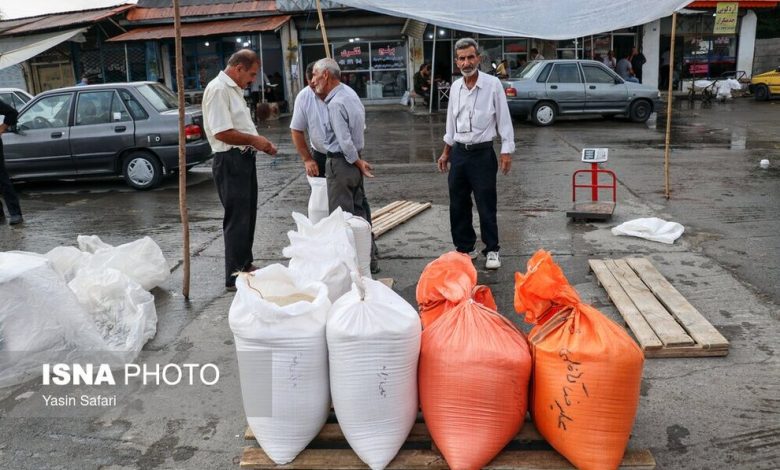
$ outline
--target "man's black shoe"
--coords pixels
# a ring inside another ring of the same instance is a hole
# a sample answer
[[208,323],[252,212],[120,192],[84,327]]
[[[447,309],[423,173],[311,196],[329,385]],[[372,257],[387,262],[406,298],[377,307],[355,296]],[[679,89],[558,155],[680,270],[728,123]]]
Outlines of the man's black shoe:
[[378,260],[374,259],[370,261],[370,270],[371,274],[376,274],[380,272],[381,270],[378,265]]
[[24,221],[22,215],[11,215],[9,219],[9,225],[15,225],[20,224]]

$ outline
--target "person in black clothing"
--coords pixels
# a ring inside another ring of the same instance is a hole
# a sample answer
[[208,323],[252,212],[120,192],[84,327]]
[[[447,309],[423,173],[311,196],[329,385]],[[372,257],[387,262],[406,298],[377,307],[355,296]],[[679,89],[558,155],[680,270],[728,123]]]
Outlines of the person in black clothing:
[[646,63],[646,59],[644,55],[634,46],[631,51],[631,56],[630,60],[632,68],[634,72],[635,77],[638,79],[639,83],[642,83],[642,66]]
[[429,63],[423,63],[420,67],[418,72],[413,77],[414,90],[417,95],[423,97],[425,105],[428,106],[432,95],[431,90],[431,67]]
[[[0,137],[0,192],[8,208],[9,216],[9,224],[14,225],[22,223],[23,221],[19,199],[10,180],[10,178],[6,170],[2,145],[2,140]],[[16,125],[18,113],[15,108],[0,100],[0,114],[4,115],[4,119],[2,124],[0,124],[0,136],[11,126]],[[4,214],[2,202],[0,202],[0,219],[4,219]]]

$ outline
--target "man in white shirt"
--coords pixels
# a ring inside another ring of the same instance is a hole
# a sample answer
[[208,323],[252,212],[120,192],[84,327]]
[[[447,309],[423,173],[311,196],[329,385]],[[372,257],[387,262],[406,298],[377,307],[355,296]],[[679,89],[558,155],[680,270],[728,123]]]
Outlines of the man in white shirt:
[[539,53],[538,49],[534,48],[533,47],[530,51],[530,59],[531,61],[536,60],[545,60],[544,56],[543,55]]
[[210,82],[204,92],[202,105],[205,133],[214,153],[213,174],[220,200],[224,208],[223,231],[225,250],[225,284],[227,290],[235,290],[235,272],[254,270],[252,247],[254,238],[257,210],[257,194],[258,190],[255,154],[257,150],[274,156],[277,152],[276,147],[267,139],[259,135],[251,117],[243,92],[255,79],[260,68],[260,60],[254,51],[242,49],[233,54],[228,61],[226,69]]
[[[513,128],[505,94],[498,78],[477,71],[480,61],[477,42],[470,38],[462,38],[456,42],[456,64],[464,77],[452,83],[446,121],[445,146],[438,162],[439,171],[446,172],[449,166],[448,184],[449,188],[451,233],[457,251],[470,254],[472,258],[476,258],[476,234],[472,225],[472,192],[479,212],[481,238],[486,248],[481,252],[487,256],[486,269],[496,269],[500,268],[497,210],[496,174],[499,168],[503,174],[507,174],[511,166],[511,155],[515,149]],[[501,139],[500,164],[496,158],[492,141],[498,133]]]
[[[325,96],[317,96],[312,85],[312,80],[314,61],[307,66],[305,74],[308,85],[300,91],[296,97],[290,126],[293,143],[302,159],[308,176],[325,178],[325,167],[327,150],[325,146],[325,135],[326,129],[325,124],[328,120],[327,106],[324,101]],[[310,148],[306,143],[304,132],[308,133],[310,144]]]

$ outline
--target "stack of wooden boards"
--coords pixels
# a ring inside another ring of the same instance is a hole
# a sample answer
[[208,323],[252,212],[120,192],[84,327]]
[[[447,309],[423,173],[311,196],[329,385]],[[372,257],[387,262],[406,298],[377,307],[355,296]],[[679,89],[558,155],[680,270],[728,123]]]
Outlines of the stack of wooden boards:
[[372,214],[372,231],[376,239],[383,234],[397,226],[405,222],[421,212],[431,207],[431,203],[422,203],[411,201],[398,200],[391,203],[381,208]]
[[729,343],[723,335],[664,278],[647,258],[627,258],[621,259],[589,260],[590,267],[631,329],[647,357],[687,357],[724,356],[728,354]]
[[[339,426],[335,421],[335,414],[331,413],[330,419],[316,438],[293,462],[285,465],[276,465],[256,443],[243,449],[240,464],[240,468],[257,469],[299,469],[322,470],[345,469],[364,469],[368,468],[349,447]],[[513,440],[485,469],[574,469],[568,461],[550,447],[539,434],[532,422],[526,421],[521,431]],[[420,412],[418,418],[404,445],[387,469],[420,470],[444,470],[449,468],[441,454],[437,451]],[[649,450],[637,450],[627,449],[620,469],[643,470],[655,469],[656,464],[654,458]],[[248,426],[244,434],[245,439],[254,441],[254,435]]]

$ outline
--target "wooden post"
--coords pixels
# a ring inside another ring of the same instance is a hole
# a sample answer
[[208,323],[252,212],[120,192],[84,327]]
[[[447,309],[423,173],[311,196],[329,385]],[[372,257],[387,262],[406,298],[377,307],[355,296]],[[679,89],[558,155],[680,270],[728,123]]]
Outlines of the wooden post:
[[[434,99],[437,99],[437,105],[438,103],[438,89],[436,89],[436,96],[434,96],[434,89],[433,85],[434,81],[435,65],[436,51],[437,31],[437,27],[438,26],[434,25],[433,32],[432,59],[429,86],[429,114],[432,114],[432,103]],[[424,60],[424,35],[423,37],[423,62]]]
[[670,199],[670,178],[669,165],[670,139],[672,115],[673,94],[673,81],[676,28],[677,12],[675,11],[672,16],[672,30],[670,54],[670,62],[668,82],[667,108],[665,146],[664,158],[665,199]]
[[321,7],[320,0],[316,0],[316,6],[318,14],[321,33],[323,39],[326,57],[331,59],[331,53],[328,40],[324,21]]
[[174,12],[176,77],[178,100],[178,142],[179,206],[183,232],[183,280],[182,293],[185,299],[189,300],[190,276],[190,243],[187,206],[186,199],[186,150],[185,145],[186,141],[184,128],[185,106],[183,71],[180,5],[180,0],[173,0]]

